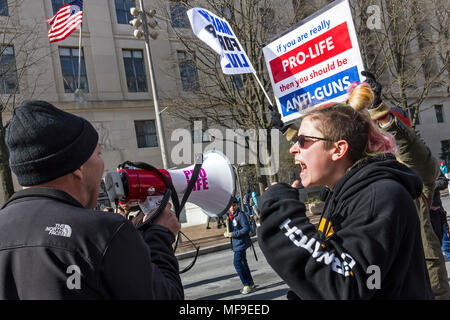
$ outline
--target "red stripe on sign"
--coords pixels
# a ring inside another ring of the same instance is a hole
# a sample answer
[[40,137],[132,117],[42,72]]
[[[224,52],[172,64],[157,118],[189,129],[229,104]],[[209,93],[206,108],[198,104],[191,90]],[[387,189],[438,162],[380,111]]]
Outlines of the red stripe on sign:
[[274,81],[276,83],[335,56],[347,50],[352,48],[352,45],[346,21],[336,27],[296,48],[270,61],[270,66]]

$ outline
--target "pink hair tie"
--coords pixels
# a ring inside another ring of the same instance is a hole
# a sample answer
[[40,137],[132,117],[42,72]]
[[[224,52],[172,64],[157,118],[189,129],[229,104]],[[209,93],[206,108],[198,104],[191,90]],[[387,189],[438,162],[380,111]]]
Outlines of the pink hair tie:
[[355,88],[360,84],[358,81],[354,81],[354,83],[353,81],[349,87],[348,86],[347,93],[350,95]]

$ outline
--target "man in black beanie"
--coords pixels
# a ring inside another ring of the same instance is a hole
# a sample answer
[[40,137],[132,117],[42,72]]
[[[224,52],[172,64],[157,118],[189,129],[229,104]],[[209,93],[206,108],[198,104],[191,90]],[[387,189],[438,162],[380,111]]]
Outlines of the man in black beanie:
[[91,210],[95,207],[104,168],[104,163],[100,155],[97,132],[89,122],[82,118],[63,111],[46,102],[29,100],[14,109],[13,116],[6,129],[5,139],[10,155],[10,165],[23,189],[13,195],[0,211],[0,299],[183,299],[184,295],[178,271],[178,263],[171,246],[181,226],[168,205],[150,227],[141,233],[135,229],[131,223],[120,215]]

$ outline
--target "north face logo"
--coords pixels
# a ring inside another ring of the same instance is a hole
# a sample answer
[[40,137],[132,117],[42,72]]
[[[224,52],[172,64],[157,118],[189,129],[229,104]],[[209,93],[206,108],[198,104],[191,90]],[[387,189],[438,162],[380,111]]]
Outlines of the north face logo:
[[72,233],[72,230],[70,226],[65,224],[55,224],[55,226],[53,227],[47,227],[46,226],[45,231],[49,232],[49,235],[54,235],[59,236],[70,237]]

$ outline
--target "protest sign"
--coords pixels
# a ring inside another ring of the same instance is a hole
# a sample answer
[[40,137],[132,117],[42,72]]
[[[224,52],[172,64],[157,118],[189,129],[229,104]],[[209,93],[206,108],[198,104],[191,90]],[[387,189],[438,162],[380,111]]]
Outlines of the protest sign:
[[228,22],[207,10],[202,8],[191,8],[187,13],[193,31],[196,36],[210,46],[215,52],[221,56],[221,67],[224,74],[233,74],[254,73],[255,71],[243,48],[239,42]]
[[341,102],[348,98],[347,89],[355,81],[361,82],[360,73],[364,69],[348,0],[337,0],[283,33],[266,45],[263,50],[273,89],[278,109],[284,122],[290,122],[300,117],[312,108],[331,101]]

